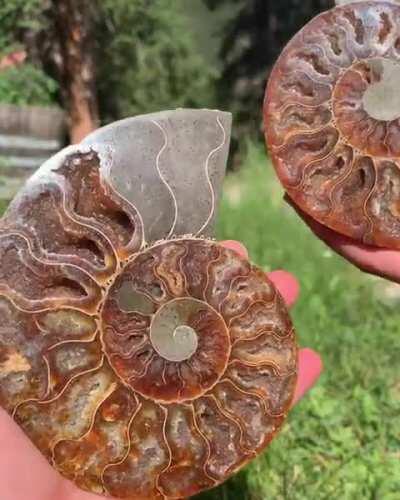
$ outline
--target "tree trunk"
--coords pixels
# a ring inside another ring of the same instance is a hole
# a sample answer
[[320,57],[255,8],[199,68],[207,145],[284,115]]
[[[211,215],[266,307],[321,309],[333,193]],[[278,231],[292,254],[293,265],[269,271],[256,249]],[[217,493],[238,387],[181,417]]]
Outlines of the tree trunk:
[[89,133],[99,126],[99,115],[95,81],[95,66],[92,43],[92,11],[91,0],[51,0],[51,14],[55,28],[54,32],[57,49],[53,53],[53,60],[57,68],[64,106],[68,115],[70,138],[71,143],[78,143]]

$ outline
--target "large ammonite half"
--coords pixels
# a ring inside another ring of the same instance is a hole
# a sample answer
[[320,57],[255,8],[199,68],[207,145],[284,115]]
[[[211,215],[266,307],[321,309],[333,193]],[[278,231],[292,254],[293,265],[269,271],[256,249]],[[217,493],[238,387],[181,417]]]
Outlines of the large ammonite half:
[[81,144],[67,148],[43,166],[15,198],[0,224],[0,402],[55,468],[85,490],[118,498],[141,499],[184,498],[220,483],[267,446],[280,427],[291,403],[297,371],[297,350],[292,326],[283,301],[265,274],[231,251],[204,236],[210,234],[228,149],[231,115],[214,111],[179,110],[134,118],[100,129]]
[[272,73],[267,89],[264,111],[267,142],[277,172],[290,197],[306,212],[318,221],[338,232],[368,244],[400,249],[400,6],[390,2],[367,1],[345,5],[319,15],[292,39],[281,55]]

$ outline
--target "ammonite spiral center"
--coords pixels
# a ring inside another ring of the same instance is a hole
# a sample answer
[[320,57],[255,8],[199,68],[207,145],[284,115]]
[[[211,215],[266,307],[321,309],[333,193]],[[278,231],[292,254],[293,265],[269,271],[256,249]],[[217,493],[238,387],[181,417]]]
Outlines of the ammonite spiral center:
[[[189,296],[177,262],[184,256],[181,248],[172,241],[140,253],[124,270],[110,289],[103,311],[103,338],[104,350],[112,367],[123,382],[135,391],[146,397],[165,403],[169,403],[190,400],[204,393],[214,385],[225,371],[230,353],[230,339],[225,322],[221,315],[203,299]],[[140,273],[144,273],[144,279],[139,279]]]
[[186,360],[195,354],[199,343],[198,334],[194,328],[190,325],[193,322],[194,316],[206,307],[204,303],[191,299],[182,298],[170,302],[162,306],[154,317],[150,329],[150,339],[154,348],[160,356],[169,361],[178,362]]
[[[336,126],[345,140],[352,146],[364,153],[373,156],[392,156],[390,152],[383,142],[373,140],[376,133],[395,124],[400,117],[400,93],[397,85],[400,80],[400,66],[398,62],[383,58],[376,57],[356,62],[344,72],[337,82],[332,94],[332,108]],[[370,137],[371,141],[366,141],[366,137]]]

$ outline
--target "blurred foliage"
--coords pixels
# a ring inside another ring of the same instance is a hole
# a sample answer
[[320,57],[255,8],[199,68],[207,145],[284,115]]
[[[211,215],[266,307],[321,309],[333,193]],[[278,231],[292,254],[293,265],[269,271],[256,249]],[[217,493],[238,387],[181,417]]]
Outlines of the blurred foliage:
[[25,36],[28,32],[37,31],[43,27],[44,20],[42,16],[42,12],[44,0],[0,0],[0,56],[24,46]]
[[7,207],[8,203],[6,200],[0,199],[0,215],[2,215],[5,211]]
[[[183,0],[174,1],[164,0],[91,0],[91,10],[93,14],[93,31],[100,115],[104,123],[130,115],[168,108],[183,107],[209,107],[214,105],[213,91],[215,74],[205,62],[188,27],[182,5]],[[0,55],[25,46],[31,59],[52,77],[56,78],[56,72],[51,61],[52,33],[55,28],[52,24],[48,0],[0,0]],[[25,83],[30,86],[29,78]]]
[[98,87],[101,113],[104,121],[135,114],[156,111],[166,108],[184,107],[209,107],[214,104],[213,93],[213,73],[200,54],[185,21],[181,1],[157,0],[100,0],[95,32],[97,37]]
[[[15,51],[25,49],[31,44],[33,35],[41,30],[46,29],[47,22],[42,12],[47,0],[0,0],[0,58]],[[0,71],[0,102],[9,104],[22,105],[53,105],[57,98],[58,90],[57,82],[48,75],[40,66],[30,63],[26,63],[13,67],[9,67]]]
[[20,66],[8,68],[0,72],[0,103],[4,103],[18,105],[37,105],[46,106],[53,105],[55,100],[58,89],[58,85],[56,81],[49,77],[41,70],[31,64],[25,64]]
[[333,6],[335,0],[279,0],[275,1],[263,0],[202,0],[213,11],[231,6],[231,11],[235,13],[233,18],[229,17],[223,29],[222,40],[219,55],[221,66],[221,76],[217,90],[219,107],[227,107],[234,112],[238,133],[242,135],[250,133],[256,136],[260,133],[262,126],[261,112],[266,80],[271,67],[290,38],[306,24],[314,16]]

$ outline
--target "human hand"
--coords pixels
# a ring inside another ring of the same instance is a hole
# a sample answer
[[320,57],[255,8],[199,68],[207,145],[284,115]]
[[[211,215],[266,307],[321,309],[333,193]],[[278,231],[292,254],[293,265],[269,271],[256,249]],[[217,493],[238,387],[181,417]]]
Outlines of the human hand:
[[362,271],[371,274],[390,280],[400,284],[400,251],[392,250],[366,245],[358,242],[346,236],[340,234],[316,221],[298,207],[290,197],[286,194],[284,198],[287,203],[292,207],[303,220],[315,235],[326,244],[335,252],[343,257]]
[[[48,463],[23,432],[4,410],[0,410],[0,468],[3,472],[3,478],[0,484],[0,500],[100,500],[99,496],[81,491],[71,482],[61,477]],[[310,349],[301,349],[299,356],[299,374],[294,403],[298,402],[315,383],[319,377],[322,370],[322,364],[318,355]],[[295,278],[287,272],[281,271],[276,271],[268,274],[269,279],[275,284],[289,307],[296,301],[299,291],[299,287]],[[223,245],[234,250],[244,257],[248,257],[247,251],[240,242],[226,241]]]

